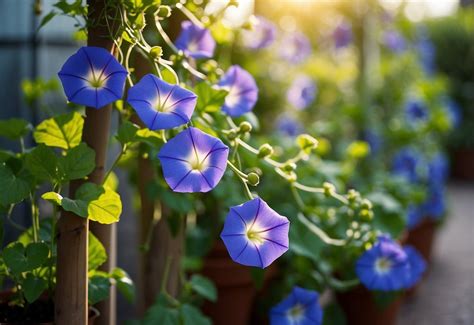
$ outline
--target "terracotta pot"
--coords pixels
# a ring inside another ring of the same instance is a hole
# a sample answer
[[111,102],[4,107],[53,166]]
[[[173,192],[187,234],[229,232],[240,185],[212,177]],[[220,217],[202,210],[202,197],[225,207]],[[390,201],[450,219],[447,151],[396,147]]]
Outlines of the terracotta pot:
[[436,221],[429,217],[424,217],[421,223],[414,228],[409,230],[404,244],[411,245],[417,249],[423,257],[428,264],[430,264],[432,259],[433,249],[434,244],[437,225],[437,221]]
[[384,308],[377,305],[371,292],[361,285],[355,288],[345,292],[336,292],[336,299],[343,310],[346,317],[347,325],[395,325],[397,320],[398,315],[402,301],[402,296],[400,296]]
[[464,180],[474,181],[474,168],[471,167],[474,166],[474,150],[470,149],[463,149],[465,150],[459,149],[461,150],[456,150],[451,153],[451,172],[453,177]]
[[[203,307],[204,313],[210,317],[215,325],[248,325],[251,317],[252,309],[257,293],[257,290],[251,275],[249,267],[243,266],[231,260],[223,243],[219,241],[213,248],[210,253],[204,260],[202,274],[212,280],[217,287],[218,295],[218,299],[216,303],[206,302]],[[267,282],[276,272],[275,268],[270,267],[265,271],[264,282]]]
[[[39,322],[35,321],[34,323],[31,321],[25,322],[27,321],[6,322],[2,322],[0,319],[0,325],[15,325],[26,324],[49,325],[54,325],[54,321],[45,321]],[[5,305],[11,300],[13,293],[11,290],[0,292],[0,305]],[[99,311],[93,307],[90,307],[89,314],[88,325],[93,325],[95,321],[100,315]],[[46,295],[42,295],[38,301],[47,305],[48,305],[48,299]],[[54,307],[51,302],[52,305],[47,306],[51,308],[51,315],[50,319],[54,317]],[[21,307],[17,310],[22,313]]]

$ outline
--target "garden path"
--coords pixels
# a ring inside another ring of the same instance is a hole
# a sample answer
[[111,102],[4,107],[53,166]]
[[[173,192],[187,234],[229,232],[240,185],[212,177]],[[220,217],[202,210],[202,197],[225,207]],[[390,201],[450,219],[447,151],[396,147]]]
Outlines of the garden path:
[[448,193],[450,205],[450,214],[445,225],[440,231],[435,247],[435,251],[431,270],[416,296],[406,302],[402,309],[398,324],[403,325],[474,325],[474,185],[455,183],[448,186]]

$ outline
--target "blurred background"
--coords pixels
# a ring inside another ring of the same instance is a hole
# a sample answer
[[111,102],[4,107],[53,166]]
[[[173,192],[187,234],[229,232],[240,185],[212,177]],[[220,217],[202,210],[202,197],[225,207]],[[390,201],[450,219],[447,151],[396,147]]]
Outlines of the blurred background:
[[[395,158],[402,149],[409,147],[418,151],[428,160],[442,153],[451,166],[450,184],[442,190],[443,199],[431,203],[444,206],[429,213],[447,216],[435,245],[432,269],[419,295],[403,308],[399,324],[474,324],[474,215],[474,21],[474,0],[388,0],[372,1],[274,0],[241,0],[238,8],[226,14],[227,26],[213,30],[213,35],[222,46],[217,55],[230,62],[239,64],[252,73],[260,89],[260,97],[254,112],[259,118],[258,132],[281,142],[282,149],[300,132],[310,133],[320,141],[319,154],[329,162],[320,165],[320,175],[308,175],[308,179],[329,180],[336,184],[350,183],[368,192],[382,183],[394,189],[392,194],[402,202],[406,212],[420,191],[420,202],[432,194],[432,189],[424,184],[411,184],[415,192],[402,193],[382,175],[393,172]],[[0,119],[22,117],[37,125],[56,106],[63,107],[64,100],[56,74],[63,63],[83,42],[82,35],[75,32],[75,21],[67,17],[57,17],[38,32],[41,17],[52,10],[53,0],[41,1],[41,8],[34,6],[34,1],[0,0],[0,100],[3,104],[0,110]],[[128,185],[129,175],[119,170],[117,174],[124,210],[118,229],[118,237],[128,239],[118,241],[118,265],[127,270],[133,279],[138,276],[137,201]],[[271,44],[262,49],[255,45],[254,35],[233,36],[227,29],[247,23],[252,14],[271,21],[276,34]],[[131,319],[136,312],[135,308],[120,297],[118,311],[120,320]],[[381,224],[391,233],[399,234],[405,225],[395,217],[387,224]],[[16,209],[13,220],[28,226],[30,212]],[[285,193],[274,193],[269,202],[284,211]],[[15,228],[8,228],[4,241],[8,242],[19,236]],[[0,138],[0,148],[14,148],[14,144]],[[262,182],[263,191],[271,192],[275,183]],[[222,200],[226,190],[224,183],[215,199]],[[111,160],[119,149],[115,142],[112,146]],[[193,0],[196,6],[202,5],[203,0]]]

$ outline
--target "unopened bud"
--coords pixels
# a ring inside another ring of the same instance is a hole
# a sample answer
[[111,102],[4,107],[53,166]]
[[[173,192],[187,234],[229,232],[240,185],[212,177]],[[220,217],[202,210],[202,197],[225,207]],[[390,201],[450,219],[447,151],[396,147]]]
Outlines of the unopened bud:
[[252,126],[249,122],[245,121],[241,123],[240,123],[239,127],[239,131],[242,133],[247,133],[251,132],[252,128]]
[[257,186],[259,183],[260,179],[258,174],[253,172],[250,172],[247,176],[248,184],[252,186]]
[[264,158],[272,155],[274,151],[273,147],[271,145],[267,144],[263,144],[259,149],[258,156],[260,158]]

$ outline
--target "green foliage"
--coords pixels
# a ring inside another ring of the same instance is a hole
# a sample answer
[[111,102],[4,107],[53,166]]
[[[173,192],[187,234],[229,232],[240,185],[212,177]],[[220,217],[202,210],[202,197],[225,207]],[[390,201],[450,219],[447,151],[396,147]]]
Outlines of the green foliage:
[[217,301],[217,290],[212,281],[205,277],[198,274],[194,274],[191,278],[189,282],[190,288],[201,296],[213,302]]
[[62,174],[62,181],[68,181],[76,179],[81,179],[87,176],[94,170],[95,166],[95,151],[90,148],[84,143],[80,143],[79,145],[67,151],[67,154],[60,161],[60,167]]
[[32,182],[31,175],[23,168],[16,172],[12,171],[6,164],[0,164],[0,188],[9,190],[4,190],[0,196],[0,206],[7,206],[11,204],[15,204],[20,202],[24,199],[28,197],[33,185]]
[[45,291],[48,285],[47,281],[45,279],[38,277],[34,276],[32,273],[28,273],[22,283],[22,287],[25,298],[29,303],[31,303],[37,300],[41,294]]
[[226,97],[228,93],[226,90],[213,88],[212,86],[204,82],[200,82],[202,83],[198,83],[194,89],[195,94],[198,96],[196,108],[197,110],[210,113],[219,111],[221,107],[224,103]]
[[136,298],[136,292],[135,287],[130,277],[123,269],[119,268],[115,268],[111,273],[110,275],[115,281],[115,283],[119,292],[131,303],[135,302]]
[[78,112],[73,112],[68,114],[59,115],[41,122],[36,128],[33,134],[34,138],[37,143],[42,143],[48,146],[66,149],[74,148],[80,144],[82,136],[82,132],[84,121],[82,116]]
[[20,243],[12,243],[3,250],[2,255],[5,264],[10,270],[14,275],[18,276],[24,272],[31,271],[43,265],[46,261],[48,257],[49,253],[49,247],[44,243],[33,243],[29,244],[26,248]]
[[5,120],[0,121],[0,136],[8,138],[12,140],[16,140],[22,138],[30,132],[32,128],[31,124],[25,120],[16,118]]
[[92,305],[104,300],[108,297],[110,290],[110,286],[111,286],[109,278],[107,275],[97,274],[89,278],[88,287],[88,296],[89,304]]
[[140,128],[136,125],[128,121],[125,121],[119,128],[117,132],[117,136],[116,137],[119,142],[123,145],[131,143],[137,141],[137,132],[138,132]]
[[41,181],[46,180],[50,180],[59,183],[61,178],[59,167],[59,160],[55,153],[51,148],[44,145],[37,145],[26,157],[25,164],[27,169],[31,172],[31,174]]
[[107,254],[105,249],[101,242],[97,238],[97,237],[90,232],[89,233],[88,256],[88,270],[91,271],[97,270],[102,264],[106,262],[107,258]]

